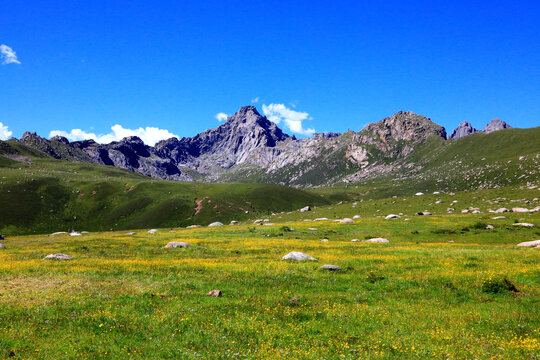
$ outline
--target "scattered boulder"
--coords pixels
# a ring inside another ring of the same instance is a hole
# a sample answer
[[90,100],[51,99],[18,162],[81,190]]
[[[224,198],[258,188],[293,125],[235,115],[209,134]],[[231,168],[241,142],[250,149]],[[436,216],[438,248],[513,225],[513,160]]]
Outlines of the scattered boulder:
[[386,216],[385,219],[397,219],[401,218],[401,216],[394,214],[390,214]]
[[236,225],[240,222],[234,220],[232,220],[229,225]]
[[493,217],[492,219],[497,220],[502,219],[506,219],[506,217],[504,216],[495,216],[497,217]]
[[465,209],[461,210],[461,213],[467,213],[470,211],[468,209]]
[[131,236],[136,234],[136,232],[129,232],[124,235],[126,235]]
[[189,225],[191,226],[187,226],[186,229],[191,229],[200,228],[203,226],[199,225]]
[[315,221],[325,221],[330,220],[328,218],[324,217],[322,218],[317,218],[313,220]]
[[364,241],[364,242],[377,243],[387,243],[391,242],[387,239],[383,238],[371,238],[373,239],[365,240]]
[[436,204],[440,204],[443,202],[440,200],[438,200],[434,203]]
[[351,219],[349,218],[345,218],[341,220],[341,223],[344,224],[351,224],[355,222]]
[[164,248],[173,248],[182,247],[186,247],[190,246],[190,244],[186,242],[173,241],[168,243],[167,243]]
[[517,207],[513,207],[515,208],[512,208],[512,212],[519,213],[526,213],[530,212],[530,210],[526,208]]
[[82,236],[82,234],[78,232],[74,231],[73,231],[68,235],[73,236]]
[[158,230],[156,229],[151,229],[147,231],[147,233],[152,234],[154,234],[158,232]]
[[324,242],[328,242],[330,240],[326,238],[325,238],[320,241]]
[[265,223],[262,225],[270,226],[277,225],[274,223],[267,222],[269,223]]
[[252,223],[257,224],[262,223],[264,221],[262,219],[258,219],[256,220]]
[[208,227],[210,227],[223,226],[223,223],[219,222],[214,222],[208,225]]
[[477,214],[481,213],[480,210],[474,210],[473,209],[472,214]]
[[302,261],[307,260],[314,261],[318,261],[317,259],[301,252],[298,252],[294,251],[296,252],[291,252],[282,257],[281,260],[289,260]]
[[361,240],[359,239],[352,239],[351,242],[361,242]]
[[540,247],[540,240],[536,240],[532,241],[524,242],[517,244],[517,246],[524,247]]
[[534,224],[528,223],[515,223],[512,225],[516,226],[527,227],[531,227],[531,228],[535,226]]
[[54,236],[64,234],[69,234],[66,232],[56,232],[54,233],[53,233],[49,236]]
[[316,231],[319,229],[315,228],[309,228],[307,230],[312,231]]
[[488,224],[486,227],[486,229],[491,230],[493,230],[495,227],[492,225]]
[[339,271],[343,269],[339,266],[335,265],[326,264],[319,268],[322,269],[332,271]]
[[355,215],[354,214],[353,219],[358,219],[362,217],[359,215]]
[[0,243],[0,249],[5,249],[6,247],[4,244]]
[[49,254],[43,259],[46,260],[72,260],[72,257],[66,254]]
[[306,206],[304,207],[299,210],[300,212],[304,212],[311,211],[311,207],[310,206]]
[[500,208],[496,210],[495,209],[494,213],[500,213],[509,212],[509,209],[505,208]]
[[222,292],[220,290],[214,289],[216,290],[212,290],[205,295],[207,296],[216,297],[220,297],[222,296]]
[[414,195],[417,196],[421,196],[425,194],[421,192],[420,192],[418,192]]

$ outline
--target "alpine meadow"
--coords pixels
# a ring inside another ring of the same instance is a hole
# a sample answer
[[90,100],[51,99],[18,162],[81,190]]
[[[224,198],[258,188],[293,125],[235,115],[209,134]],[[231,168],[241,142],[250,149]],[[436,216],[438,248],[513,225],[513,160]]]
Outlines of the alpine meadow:
[[377,2],[210,2],[78,1],[68,3],[55,0],[47,4],[38,1],[1,3],[2,29],[0,41],[0,359],[528,359],[540,359],[540,152],[539,3],[473,3]]

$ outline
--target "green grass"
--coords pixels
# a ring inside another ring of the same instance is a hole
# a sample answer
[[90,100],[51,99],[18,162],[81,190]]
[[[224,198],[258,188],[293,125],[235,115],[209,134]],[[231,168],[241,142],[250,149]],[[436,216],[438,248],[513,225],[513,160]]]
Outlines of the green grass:
[[[67,231],[74,229],[96,231],[136,228],[185,226],[192,224],[206,225],[215,221],[228,222],[232,220],[241,220],[252,216],[265,215],[285,210],[294,210],[305,206],[328,204],[329,200],[303,190],[272,184],[220,184],[175,182],[150,178],[112,167],[35,157],[34,154],[21,151],[17,156],[26,156],[26,161],[15,161],[1,156],[0,169],[0,233],[5,235]],[[196,201],[202,202],[199,211]]]
[[[352,203],[315,208],[312,212],[274,215],[275,226],[255,226],[246,220],[245,225],[214,228],[161,230],[154,236],[140,230],[135,236],[126,236],[124,232],[91,233],[80,237],[40,235],[9,237],[2,242],[8,247],[0,252],[0,358],[12,353],[18,358],[104,358],[134,359],[151,358],[219,359],[226,358],[268,359],[279,358],[310,359],[408,359],[412,358],[463,359],[532,359],[540,356],[540,249],[515,247],[516,243],[540,238],[540,214],[507,214],[507,219],[491,220],[488,214],[438,214],[433,205],[427,208],[435,215],[386,220],[370,213],[375,208],[397,207],[395,198],[371,201],[369,207],[352,208]],[[366,211],[356,224],[340,224],[330,221],[300,221],[304,217],[334,212],[343,217]],[[301,251],[318,258],[318,262],[284,262],[279,259],[289,251]],[[469,193],[458,193],[452,198],[465,199],[483,209],[481,198],[492,199],[497,192],[477,192],[475,200]],[[436,195],[408,198],[397,210],[407,209],[410,202],[424,210]],[[48,253],[65,253],[73,256],[73,261],[53,262],[41,260]],[[389,238],[390,244],[353,243],[351,238],[363,239],[375,236]],[[187,241],[193,245],[185,249],[163,249],[164,244],[173,240]],[[536,224],[536,228],[518,228],[512,225],[518,218]],[[327,272],[319,269],[325,263],[343,267],[342,272]],[[533,194],[525,191],[506,189],[521,200]],[[204,295],[212,289],[221,289],[223,296],[215,299]],[[495,224],[494,231],[475,225],[482,222]]]

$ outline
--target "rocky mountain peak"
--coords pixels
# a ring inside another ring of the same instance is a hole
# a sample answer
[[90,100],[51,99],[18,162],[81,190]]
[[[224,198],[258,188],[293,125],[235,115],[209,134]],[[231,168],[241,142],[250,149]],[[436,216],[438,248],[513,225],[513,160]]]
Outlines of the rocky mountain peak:
[[385,118],[374,124],[372,123],[365,127],[359,134],[364,135],[374,135],[384,142],[405,140],[403,141],[414,141],[424,139],[432,135],[436,135],[446,140],[446,133],[445,128],[431,121],[431,119],[415,113],[411,111],[400,111],[389,117]]
[[50,139],[50,141],[54,141],[67,145],[70,143],[68,139],[65,137],[58,135],[56,135]]
[[459,138],[475,133],[479,132],[478,130],[473,127],[470,123],[466,121],[462,121],[449,137],[451,139],[455,139]]
[[491,132],[509,128],[513,128],[505,122],[498,118],[494,118],[484,127],[483,132],[486,133],[491,133]]

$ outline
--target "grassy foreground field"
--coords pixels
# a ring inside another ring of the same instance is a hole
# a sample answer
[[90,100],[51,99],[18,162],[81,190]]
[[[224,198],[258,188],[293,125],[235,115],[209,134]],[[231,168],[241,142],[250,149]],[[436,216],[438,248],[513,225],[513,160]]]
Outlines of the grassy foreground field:
[[[485,214],[477,215],[459,213],[388,220],[368,214],[350,225],[328,221],[299,221],[267,226],[244,225],[194,229],[162,229],[154,235],[142,230],[130,237],[123,232],[90,233],[77,238],[66,235],[10,237],[2,241],[6,246],[0,255],[0,357],[62,359],[71,358],[106,359],[178,358],[183,359],[275,359],[401,359],[418,358],[455,359],[534,359],[540,357],[540,249],[515,247],[519,242],[539,239],[540,215],[536,214],[509,214],[507,219],[493,220]],[[317,258],[318,262],[286,262],[279,259],[290,251],[301,251]],[[42,258],[49,253],[66,253],[74,258],[70,261],[47,261]],[[350,242],[354,238],[363,240],[372,237],[386,237],[390,244]],[[163,245],[175,240],[190,242],[189,248],[164,249]],[[319,268],[324,264],[337,264],[344,270],[332,273]],[[533,223],[536,228],[523,228],[512,225],[517,220]],[[220,289],[224,296],[215,298],[204,295],[212,289]],[[504,290],[504,277],[512,282],[518,291]],[[494,224],[495,230],[485,230],[484,221]],[[315,210],[322,213],[336,211],[331,207]],[[350,213],[361,210],[346,203]],[[295,214],[283,215],[290,222]]]

